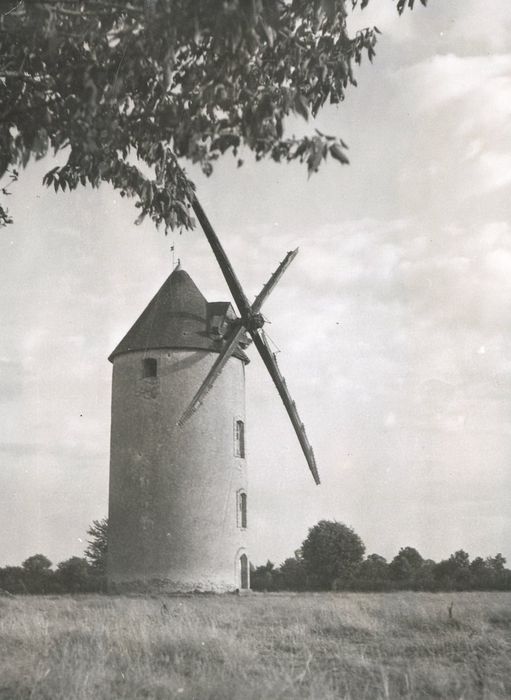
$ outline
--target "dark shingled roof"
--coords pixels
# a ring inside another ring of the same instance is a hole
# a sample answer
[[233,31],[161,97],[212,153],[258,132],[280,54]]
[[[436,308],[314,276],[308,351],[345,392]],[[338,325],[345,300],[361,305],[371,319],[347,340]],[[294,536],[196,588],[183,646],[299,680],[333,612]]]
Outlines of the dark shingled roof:
[[[218,302],[208,303],[191,278],[184,270],[176,269],[168,278],[131,328],[109,356],[110,362],[118,355],[134,351],[166,348],[173,349],[197,349],[220,352],[223,343],[214,333],[210,334],[210,320],[213,316],[226,315],[229,320],[236,318],[230,302]],[[248,363],[248,358],[239,346],[234,355]]]

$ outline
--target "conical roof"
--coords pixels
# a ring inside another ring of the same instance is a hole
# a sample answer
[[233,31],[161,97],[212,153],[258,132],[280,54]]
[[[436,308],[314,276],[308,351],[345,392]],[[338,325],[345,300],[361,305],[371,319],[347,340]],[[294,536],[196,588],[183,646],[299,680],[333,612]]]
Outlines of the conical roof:
[[[176,269],[167,279],[131,328],[109,356],[110,362],[118,355],[135,351],[166,348],[173,349],[196,349],[220,352],[222,345],[221,336],[211,332],[211,323],[212,315],[222,315],[231,320],[236,318],[230,302],[220,302],[208,303],[189,275],[184,270]],[[233,354],[240,359],[249,361],[244,352],[240,348]]]

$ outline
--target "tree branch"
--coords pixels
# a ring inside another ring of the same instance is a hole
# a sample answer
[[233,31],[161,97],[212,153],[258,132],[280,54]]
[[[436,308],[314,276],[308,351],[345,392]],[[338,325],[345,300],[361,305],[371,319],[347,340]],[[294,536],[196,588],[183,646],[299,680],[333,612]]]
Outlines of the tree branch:
[[44,80],[49,81],[51,80],[50,76],[42,76],[39,78],[33,77],[23,72],[19,71],[3,71],[0,75],[0,79],[14,79],[21,80],[27,83],[40,87],[44,85]]
[[[93,10],[96,8],[107,11],[119,10],[120,11],[137,15],[143,14],[143,9],[132,6],[128,6],[114,3],[88,2],[87,6]],[[82,0],[55,0],[55,5],[82,5]],[[74,11],[73,14],[78,14],[82,15],[89,14],[94,14],[89,9],[82,11]],[[63,11],[63,9],[57,6],[55,11]],[[70,10],[65,12],[71,12]]]

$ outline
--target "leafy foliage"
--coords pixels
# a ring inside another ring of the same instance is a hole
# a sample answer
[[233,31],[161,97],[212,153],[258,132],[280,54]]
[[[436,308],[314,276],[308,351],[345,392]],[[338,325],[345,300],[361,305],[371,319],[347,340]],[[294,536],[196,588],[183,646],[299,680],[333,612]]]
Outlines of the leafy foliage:
[[281,581],[281,586],[283,589],[301,591],[307,590],[307,572],[300,552],[297,552],[294,557],[288,558],[280,565]]
[[85,551],[85,556],[94,571],[98,574],[103,576],[106,575],[107,542],[108,534],[108,519],[104,518],[100,520],[94,520],[86,533],[91,537],[88,541],[88,545]]
[[[285,120],[292,113],[306,119],[317,114],[326,102],[341,103],[350,85],[356,85],[353,66],[375,55],[378,28],[367,28],[350,37],[347,26],[349,12],[368,5],[368,0],[131,0],[121,3],[108,0],[56,0],[43,2],[6,0],[1,18],[0,101],[0,178],[10,167],[25,166],[31,157],[42,158],[49,151],[67,153],[67,164],[50,169],[43,181],[57,190],[75,189],[79,185],[109,182],[124,196],[135,197],[141,220],[147,215],[167,228],[191,227],[190,194],[193,187],[176,159],[198,163],[206,175],[212,174],[214,162],[227,151],[238,157],[240,147],[251,149],[257,159],[268,157],[278,162],[297,160],[306,163],[309,173],[314,173],[328,156],[347,164],[346,145],[341,139],[317,132],[301,139],[285,135]],[[414,0],[393,0],[399,13],[414,6]],[[11,221],[6,209],[0,207],[0,225]]]
[[389,571],[389,567],[385,558],[374,553],[367,556],[358,568],[356,577],[355,586],[358,590],[374,591],[387,590],[391,589]]
[[278,581],[279,576],[277,570],[276,572],[274,563],[268,560],[265,565],[257,566],[259,567],[252,568],[250,578],[250,586],[252,590],[263,591],[272,591],[279,588]]
[[0,569],[0,593],[4,591],[10,594],[23,594],[28,592],[24,581],[25,573],[22,567],[16,566],[7,566]]
[[41,554],[35,554],[25,560],[22,564],[22,580],[26,590],[30,593],[47,593],[51,592],[52,562],[45,556]]
[[308,537],[304,540],[301,550],[303,560],[309,576],[315,578],[319,589],[331,589],[335,583],[336,587],[347,585],[355,574],[357,568],[362,562],[365,549],[363,542],[353,529],[337,521],[322,520],[309,530]]
[[294,557],[288,558],[277,568],[270,560],[264,566],[252,567],[251,586],[254,590],[284,590],[299,591],[323,589],[362,591],[386,591],[405,590],[436,591],[511,590],[511,570],[505,567],[506,560],[501,553],[489,558],[476,557],[471,561],[468,553],[463,550],[456,551],[447,559],[437,563],[430,559],[426,559],[412,546],[402,547],[389,564],[385,558],[375,553],[363,558],[365,547],[358,535],[350,528],[340,522],[322,520],[310,530],[300,549],[296,551]]
[[55,581],[57,589],[65,592],[74,593],[81,593],[95,590],[91,567],[85,558],[78,557],[74,556],[69,559],[59,563],[55,575]]
[[30,574],[43,574],[47,572],[51,569],[52,563],[45,555],[39,554],[35,554],[25,560],[22,564],[23,569]]
[[415,548],[411,547],[405,547],[400,549],[399,553],[395,556],[390,565],[390,574],[393,580],[400,584],[406,584],[406,586],[413,586],[416,575],[420,570],[424,562],[423,558]]

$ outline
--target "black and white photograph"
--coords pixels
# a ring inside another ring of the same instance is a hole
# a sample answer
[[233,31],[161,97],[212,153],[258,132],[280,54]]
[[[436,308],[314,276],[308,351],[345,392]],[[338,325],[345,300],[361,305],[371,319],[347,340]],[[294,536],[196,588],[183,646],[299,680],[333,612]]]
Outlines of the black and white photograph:
[[0,700],[505,700],[511,697],[511,4],[503,0],[0,0]]

